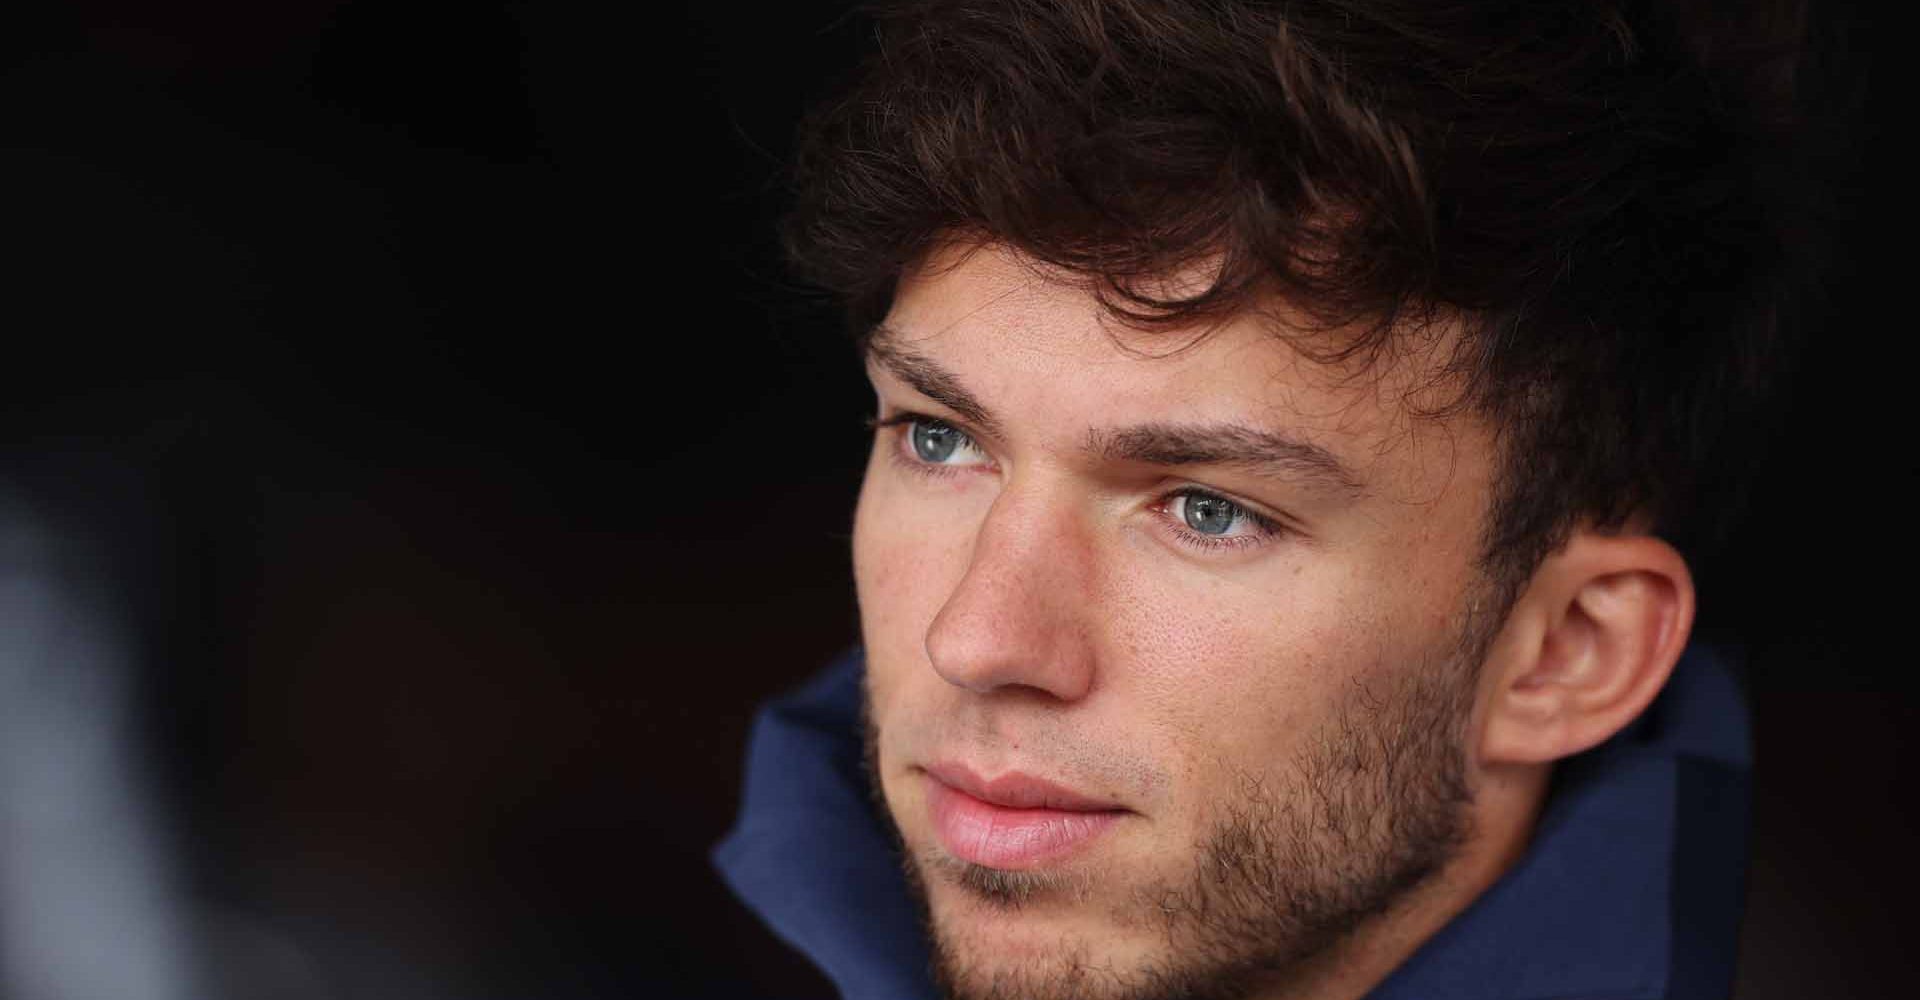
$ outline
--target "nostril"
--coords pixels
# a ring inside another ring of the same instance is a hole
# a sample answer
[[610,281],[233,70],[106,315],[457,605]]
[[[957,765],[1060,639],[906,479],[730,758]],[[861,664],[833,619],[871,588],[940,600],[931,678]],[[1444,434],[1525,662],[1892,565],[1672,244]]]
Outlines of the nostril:
[[1033,489],[1003,491],[974,537],[968,564],[929,625],[924,644],[929,663],[946,682],[980,693],[1015,687],[1032,688],[1058,699],[1079,699],[1090,688],[1085,569],[1091,562],[1076,553],[1085,553],[1074,504],[1066,494]]
[[1084,630],[1059,614],[1059,609],[1047,602],[1027,600],[984,601],[968,594],[966,600],[951,600],[934,619],[925,638],[925,651],[934,671],[950,684],[981,694],[1016,688],[1032,688],[1059,700],[1082,698],[1091,685],[1090,655],[1086,647]]

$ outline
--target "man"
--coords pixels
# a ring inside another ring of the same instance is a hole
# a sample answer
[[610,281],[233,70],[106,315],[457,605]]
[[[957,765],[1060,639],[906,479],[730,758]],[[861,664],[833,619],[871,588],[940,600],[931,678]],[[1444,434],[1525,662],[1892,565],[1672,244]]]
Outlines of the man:
[[853,552],[864,648],[761,718],[740,823],[717,857],[734,889],[854,998],[1517,998],[1721,996],[1729,984],[1744,844],[1745,729],[1727,669],[1688,642],[1697,597],[1685,554],[1722,513],[1737,432],[1758,409],[1787,285],[1763,100],[1783,77],[1671,12],[1603,4],[1251,3],[942,0],[882,14],[879,52],[859,85],[808,123],[792,248],[805,273],[848,303],[877,397],[874,446],[855,520]]

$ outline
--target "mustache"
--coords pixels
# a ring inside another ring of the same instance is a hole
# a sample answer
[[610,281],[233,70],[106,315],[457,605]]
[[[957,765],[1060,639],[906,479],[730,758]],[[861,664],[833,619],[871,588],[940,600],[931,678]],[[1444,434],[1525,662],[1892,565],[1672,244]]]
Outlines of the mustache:
[[[1124,736],[1095,737],[1085,732],[1070,732],[1052,723],[1011,734],[1005,722],[970,711],[890,721],[886,737],[890,751],[923,767],[937,760],[966,760],[977,769],[1016,770],[1076,789],[1112,791],[1133,804],[1150,798],[1171,783],[1170,771],[1142,755],[1139,746]],[[876,716],[871,685],[863,681],[860,711],[864,764],[874,796],[881,794],[878,782],[882,722]]]

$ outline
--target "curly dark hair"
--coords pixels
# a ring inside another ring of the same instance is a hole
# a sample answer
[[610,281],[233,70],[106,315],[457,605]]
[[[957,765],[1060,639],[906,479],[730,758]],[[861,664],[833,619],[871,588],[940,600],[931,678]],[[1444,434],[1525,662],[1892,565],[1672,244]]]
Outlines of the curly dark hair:
[[[873,10],[878,47],[848,90],[805,120],[795,167],[797,201],[783,232],[800,275],[843,301],[856,332],[868,331],[887,311],[898,278],[944,240],[997,240],[1086,280],[1113,314],[1136,327],[1185,327],[1238,314],[1274,294],[1319,320],[1316,356],[1367,361],[1440,316],[1464,319],[1449,374],[1500,435],[1501,471],[1484,544],[1483,569],[1512,592],[1578,523],[1611,531],[1640,516],[1685,548],[1710,538],[1750,457],[1738,438],[1753,425],[1784,352],[1783,322],[1794,285],[1792,91],[1801,12],[1785,3],[1728,11],[1651,3],[1403,0],[911,0]],[[1218,269],[1209,287],[1174,297],[1157,297],[1153,279],[1205,261]]]

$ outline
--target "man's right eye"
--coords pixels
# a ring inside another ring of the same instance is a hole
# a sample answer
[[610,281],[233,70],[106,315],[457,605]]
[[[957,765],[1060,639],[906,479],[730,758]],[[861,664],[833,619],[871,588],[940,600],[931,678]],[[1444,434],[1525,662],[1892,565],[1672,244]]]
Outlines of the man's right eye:
[[991,461],[978,444],[969,434],[950,424],[934,418],[914,417],[907,420],[906,437],[914,458],[924,466],[954,468],[991,465]]
[[970,434],[947,421],[914,413],[900,413],[870,422],[876,430],[885,431],[891,438],[887,449],[895,461],[909,470],[924,475],[945,475],[962,469],[992,466],[993,461]]
[[930,420],[914,420],[908,426],[908,437],[915,454],[921,461],[931,464],[950,464],[950,460],[958,453],[977,448],[965,433],[950,425]]

